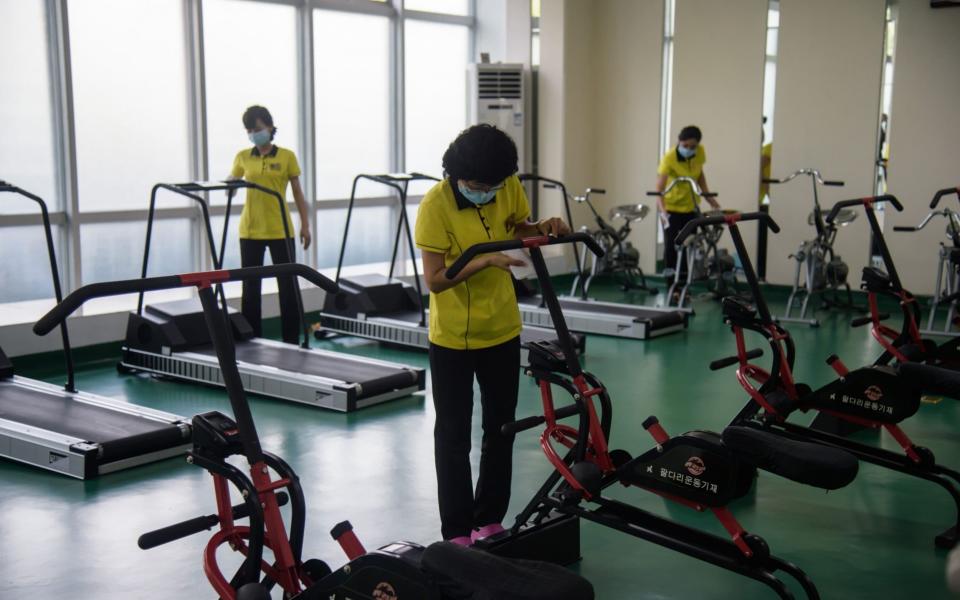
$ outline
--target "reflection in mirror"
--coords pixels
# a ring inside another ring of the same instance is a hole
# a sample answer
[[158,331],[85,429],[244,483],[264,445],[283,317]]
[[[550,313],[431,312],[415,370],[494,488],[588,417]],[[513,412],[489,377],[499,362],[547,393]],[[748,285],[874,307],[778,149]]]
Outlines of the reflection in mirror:
[[[768,10],[763,92],[761,138],[761,153],[759,193],[759,211],[769,212],[770,198],[770,186],[767,181],[772,177],[771,172],[773,145],[774,109],[776,84],[777,52],[779,37],[780,13],[779,0],[770,0]],[[758,228],[757,257],[757,275],[761,281],[765,281],[768,233],[766,223],[761,221]]]
[[[894,63],[896,35],[897,11],[896,0],[886,0],[886,8],[883,55],[883,67],[881,75],[881,101],[877,133],[877,142],[875,154],[875,192],[879,195],[887,193],[887,185],[889,169],[889,137],[894,77]],[[879,247],[871,235],[871,262],[876,266],[883,266]],[[883,228],[884,223],[884,203],[878,203],[876,207],[878,221]]]

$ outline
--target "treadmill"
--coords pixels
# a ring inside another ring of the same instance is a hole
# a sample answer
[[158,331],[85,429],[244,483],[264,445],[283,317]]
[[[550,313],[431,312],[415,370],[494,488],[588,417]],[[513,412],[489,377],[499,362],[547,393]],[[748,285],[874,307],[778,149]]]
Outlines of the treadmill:
[[[79,479],[89,479],[107,473],[184,454],[191,442],[191,425],[183,417],[76,390],[74,369],[67,325],[65,320],[60,327],[67,377],[66,385],[60,386],[16,375],[12,363],[0,348],[0,457],[5,458]],[[42,199],[7,182],[0,181],[0,191],[18,194],[37,203],[40,207],[56,301],[62,302],[62,291],[47,207]]]
[[[429,349],[428,328],[428,309],[424,304],[423,286],[416,262],[416,253],[407,213],[407,195],[409,183],[416,181],[441,181],[434,177],[419,173],[401,174],[361,174],[354,177],[335,278],[340,288],[340,293],[326,296],[316,337],[321,338],[331,333],[355,336],[395,345],[424,349]],[[352,214],[355,205],[357,185],[362,180],[377,182],[392,189],[397,194],[399,214],[388,275],[367,274],[341,277]],[[524,323],[521,333],[522,362],[527,362],[527,343],[555,340],[557,335],[553,329]],[[407,278],[413,285],[394,275],[400,243],[401,235],[405,236],[413,267],[413,276]],[[580,355],[585,352],[585,337],[573,333],[574,345]]]
[[[661,308],[596,300],[586,296],[586,286],[580,286],[583,293],[578,296],[573,295],[558,297],[559,302],[570,330],[585,333],[644,340],[682,331],[687,328],[688,314],[675,308]],[[549,328],[553,327],[552,319],[542,297],[525,282],[516,282],[518,299],[523,323],[527,325]],[[569,201],[571,197],[561,181],[532,174],[520,174],[521,181],[559,190],[563,196],[568,223],[574,226]],[[575,247],[574,254],[578,274],[583,278],[584,268],[581,255]],[[602,193],[601,189],[593,192]]]
[[[303,331],[303,343],[299,346],[255,337],[251,326],[241,314],[227,305],[222,285],[217,290],[223,312],[232,326],[235,337],[238,366],[246,390],[260,395],[343,412],[347,412],[411,395],[425,388],[425,369],[309,347],[309,328],[305,319],[299,286],[296,291],[296,300]],[[215,350],[208,335],[201,306],[197,298],[146,305],[141,291],[136,312],[130,314],[119,369],[125,372],[140,372],[176,380],[222,387],[224,383]],[[276,192],[247,181],[232,180],[225,182],[197,182],[178,184],[156,184],[152,190],[141,276],[145,278],[147,273],[157,195],[160,190],[166,190],[194,201],[202,213],[207,241],[215,268],[220,269],[226,247],[231,201],[238,190],[247,188],[260,190],[275,197],[281,206],[280,214],[285,215],[283,197]],[[219,253],[215,245],[207,203],[200,194],[216,191],[227,191],[227,206]],[[291,256],[295,254],[287,220],[282,218]]]

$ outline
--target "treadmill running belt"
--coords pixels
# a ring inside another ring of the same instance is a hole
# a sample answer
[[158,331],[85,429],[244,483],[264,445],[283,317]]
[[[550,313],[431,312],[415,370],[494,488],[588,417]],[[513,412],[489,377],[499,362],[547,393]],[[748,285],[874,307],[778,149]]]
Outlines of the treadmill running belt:
[[[100,461],[107,462],[185,443],[182,431],[175,425],[162,423],[134,415],[108,409],[76,400],[67,392],[47,392],[19,386],[9,382],[0,382],[0,418],[103,445],[105,449]],[[116,446],[116,453],[112,451],[107,455],[106,449]]]
[[[295,346],[285,347],[248,341],[236,343],[236,356],[239,361],[255,364],[265,365],[292,372],[318,376],[342,381],[348,384],[360,384],[362,388],[360,399],[417,384],[418,376],[416,372],[405,369],[395,369],[377,364],[372,364],[346,355],[316,354],[302,350]],[[192,351],[210,355],[215,354],[211,347],[202,347]]]

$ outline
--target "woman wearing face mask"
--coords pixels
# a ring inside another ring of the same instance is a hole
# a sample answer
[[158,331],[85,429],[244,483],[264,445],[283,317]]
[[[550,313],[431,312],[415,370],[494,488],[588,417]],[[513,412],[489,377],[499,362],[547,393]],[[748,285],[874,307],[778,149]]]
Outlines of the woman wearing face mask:
[[[669,150],[662,158],[657,171],[658,175],[655,190],[661,194],[658,199],[661,220],[664,227],[665,244],[664,259],[666,269],[673,269],[676,276],[680,275],[677,269],[677,253],[674,240],[685,224],[696,217],[695,205],[699,201],[690,186],[681,184],[672,189],[669,193],[663,194],[664,189],[677,177],[689,177],[697,180],[703,193],[709,193],[703,167],[706,161],[705,150],[701,143],[702,133],[697,126],[686,126],[680,132],[677,145]],[[719,204],[711,197],[706,199],[714,209],[719,209]]]
[[[439,506],[443,538],[465,545],[503,530],[501,523],[507,511],[510,496],[513,437],[500,434],[500,426],[515,419],[519,379],[521,321],[509,267],[523,265],[524,261],[502,254],[486,254],[473,259],[454,280],[447,280],[443,272],[465,249],[477,243],[549,234],[569,234],[569,227],[558,217],[532,223],[526,194],[516,174],[519,165],[516,145],[506,134],[491,125],[476,125],[462,132],[450,145],[443,156],[445,179],[427,192],[420,205],[415,230],[416,243],[422,252],[425,280],[430,291],[429,356],[436,417],[434,434]],[[483,433],[478,486],[473,489],[470,459],[474,376],[480,387]]]
[[[243,114],[242,121],[253,147],[244,149],[237,153],[231,172],[231,178],[242,178],[275,191],[285,199],[288,182],[292,189],[300,219],[300,240],[305,250],[311,243],[308,211],[299,179],[301,172],[296,156],[291,150],[272,144],[277,130],[268,109],[261,106],[251,106]],[[276,197],[255,189],[247,189],[245,202],[240,219],[239,230],[241,262],[243,267],[263,265],[265,251],[269,249],[273,264],[293,261],[289,251],[293,244],[285,237],[282,219],[287,221],[287,230],[293,235],[293,225],[285,200],[282,217]],[[297,307],[295,281],[291,278],[278,278],[278,285],[282,335],[284,342],[297,344],[299,335],[299,315]],[[260,280],[249,280],[242,283],[242,312],[257,336],[261,336],[261,291]]]

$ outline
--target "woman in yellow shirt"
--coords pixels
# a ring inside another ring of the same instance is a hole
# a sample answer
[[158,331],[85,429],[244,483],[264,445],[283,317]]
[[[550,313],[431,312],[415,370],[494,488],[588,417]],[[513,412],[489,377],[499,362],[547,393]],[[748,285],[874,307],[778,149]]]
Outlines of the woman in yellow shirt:
[[[242,119],[253,147],[242,150],[236,155],[231,172],[231,178],[242,178],[275,191],[284,199],[283,215],[275,197],[255,189],[248,189],[239,227],[241,263],[243,267],[263,265],[265,251],[269,249],[273,264],[295,261],[291,255],[292,241],[284,235],[283,218],[287,223],[287,230],[292,238],[294,229],[286,202],[286,188],[290,184],[300,219],[300,240],[305,250],[311,242],[309,213],[299,179],[301,171],[295,154],[290,150],[272,144],[277,130],[268,109],[261,106],[251,106],[244,113]],[[284,342],[297,344],[300,328],[295,282],[292,278],[278,278],[278,284],[282,337]],[[242,283],[242,313],[257,336],[262,335],[261,316],[261,280],[249,280]]]
[[[444,180],[427,192],[420,205],[415,230],[416,243],[422,252],[425,280],[430,291],[429,360],[436,417],[434,433],[439,506],[443,538],[465,545],[503,530],[501,523],[508,509],[511,481],[513,437],[500,434],[501,425],[514,420],[519,383],[521,321],[509,267],[525,264],[519,259],[503,254],[488,254],[473,259],[452,282],[443,273],[471,244],[538,235],[569,233],[569,228],[559,217],[532,223],[525,191],[516,174],[519,160],[514,142],[504,133],[491,125],[476,125],[465,130],[450,144],[443,157]],[[474,376],[479,384],[483,427],[479,478],[474,491],[470,460]]]
[[[670,149],[662,158],[658,168],[658,176],[655,189],[660,195],[658,201],[665,239],[664,260],[666,269],[673,269],[674,276],[682,276],[679,272],[683,265],[678,266],[675,238],[686,223],[696,218],[696,204],[700,201],[689,185],[679,185],[666,194],[662,193],[676,177],[690,177],[697,181],[703,193],[709,193],[703,167],[706,161],[706,152],[701,143],[702,131],[697,126],[686,126],[679,132],[677,145]],[[714,209],[719,209],[719,205],[712,196],[706,199]],[[673,282],[671,277],[667,282]]]

